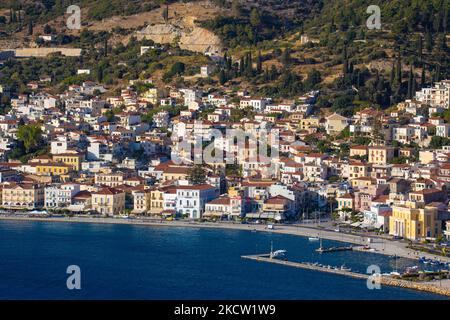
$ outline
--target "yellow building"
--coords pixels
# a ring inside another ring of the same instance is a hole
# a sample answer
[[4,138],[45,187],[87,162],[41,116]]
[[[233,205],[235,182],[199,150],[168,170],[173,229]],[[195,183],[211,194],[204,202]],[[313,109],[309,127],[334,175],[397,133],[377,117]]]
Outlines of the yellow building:
[[351,184],[353,188],[358,189],[362,188],[366,188],[372,185],[375,185],[376,183],[376,179],[368,177],[358,177],[360,178],[355,178],[351,180]]
[[155,189],[150,192],[150,206],[149,213],[153,215],[157,215],[161,213],[164,209],[164,194],[165,192],[169,192],[176,193],[176,190],[174,189],[171,191],[167,189]]
[[389,231],[391,235],[402,237],[412,240],[418,240],[428,238],[438,238],[442,233],[441,226],[441,222],[438,218],[438,212],[436,207],[430,207],[426,206],[423,208],[418,208],[417,204],[413,202],[407,202],[405,206],[393,206],[392,215],[389,220]]
[[368,153],[368,147],[363,145],[357,145],[359,146],[354,146],[350,147],[350,157],[354,157],[357,156],[362,157],[367,155]]
[[71,166],[64,163],[58,162],[50,162],[46,163],[42,163],[36,164],[36,173],[39,175],[54,175],[59,176],[68,175],[72,168]]
[[6,208],[17,209],[33,209],[42,207],[44,203],[44,189],[42,185],[36,184],[14,183],[6,183],[3,185],[2,196],[2,206]]
[[368,161],[369,163],[383,165],[388,164],[388,162],[394,158],[394,148],[392,147],[378,146],[371,146],[369,147],[368,148],[368,155],[369,153]]
[[97,212],[104,215],[117,215],[123,212],[125,208],[125,192],[109,187],[105,187],[99,191],[92,193],[92,209]]
[[175,167],[169,167],[163,171],[161,182],[163,183],[168,181],[185,180],[188,178],[189,174],[189,168],[187,167],[177,167],[173,166]]
[[120,185],[124,184],[124,174],[120,172],[115,172],[117,173],[103,173],[95,174],[95,184],[100,185],[111,187],[116,187]]
[[428,164],[436,160],[436,153],[432,150],[426,150],[422,151],[419,151],[419,160],[421,164]]
[[58,162],[60,162],[68,165],[72,167],[73,170],[77,171],[81,170],[81,164],[85,156],[81,153],[64,153],[62,154],[57,154],[53,155],[53,161]]
[[368,177],[369,175],[369,166],[366,164],[362,162],[358,161],[350,161],[349,166],[349,179],[353,179],[357,178]]
[[352,194],[347,193],[342,196],[337,197],[338,209],[339,211],[345,209],[355,210],[354,209],[354,198]]
[[326,118],[326,122],[325,127],[327,134],[331,135],[335,135],[338,134],[346,128],[349,124],[349,119],[336,113],[334,113]]
[[318,128],[319,126],[320,119],[317,117],[309,117],[300,120],[300,129],[309,131],[314,128]]
[[141,99],[142,100],[152,104],[157,104],[158,102],[159,95],[158,90],[157,88],[151,88],[142,94]]

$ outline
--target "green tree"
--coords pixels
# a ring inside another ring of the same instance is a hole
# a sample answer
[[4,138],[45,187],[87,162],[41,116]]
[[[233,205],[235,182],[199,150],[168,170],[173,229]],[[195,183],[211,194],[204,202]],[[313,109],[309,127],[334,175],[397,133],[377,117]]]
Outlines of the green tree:
[[254,8],[251,10],[250,17],[250,24],[253,26],[251,27],[257,28],[261,23],[261,18],[259,12],[256,8]]
[[188,174],[188,181],[194,185],[202,184],[206,182],[206,171],[202,165],[194,165],[193,167],[189,169]]
[[42,131],[39,125],[37,124],[30,124],[28,125],[24,125],[20,126],[18,130],[17,135],[18,140],[22,142],[27,152],[39,146],[42,136]]
[[31,20],[30,19],[28,26],[28,34],[29,36],[33,35],[33,24]]
[[169,16],[169,10],[167,4],[163,10],[162,15],[162,16],[166,24],[168,22]]

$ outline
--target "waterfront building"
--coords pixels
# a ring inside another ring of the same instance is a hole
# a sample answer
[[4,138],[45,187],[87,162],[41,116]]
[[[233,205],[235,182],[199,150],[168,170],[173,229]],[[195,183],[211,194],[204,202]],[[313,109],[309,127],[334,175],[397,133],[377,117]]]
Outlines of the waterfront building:
[[38,184],[20,183],[4,183],[2,191],[2,206],[9,209],[25,209],[30,210],[40,208],[44,205],[44,190],[43,186]]
[[441,221],[438,218],[438,211],[436,207],[426,206],[420,207],[418,203],[414,202],[406,202],[406,204],[402,206],[392,206],[392,215],[389,222],[389,233],[394,236],[397,236],[412,240],[419,240],[429,238],[438,238],[442,233]]
[[117,215],[123,212],[125,208],[125,192],[119,190],[114,188],[109,187],[105,187],[100,190],[92,193],[92,209],[97,212],[103,215]]
[[192,219],[197,219],[201,218],[204,212],[206,203],[209,201],[218,197],[217,189],[213,186],[205,184],[200,185],[188,186],[176,186],[176,211],[183,216],[188,217]]

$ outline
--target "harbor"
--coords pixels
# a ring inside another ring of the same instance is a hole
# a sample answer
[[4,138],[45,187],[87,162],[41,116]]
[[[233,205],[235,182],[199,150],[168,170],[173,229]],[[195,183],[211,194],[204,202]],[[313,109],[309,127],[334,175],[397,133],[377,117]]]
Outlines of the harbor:
[[[403,275],[398,273],[392,274],[364,274],[351,271],[351,269],[344,266],[339,267],[308,262],[300,262],[288,261],[283,254],[280,258],[276,253],[282,251],[284,254],[285,250],[280,250],[266,254],[244,255],[240,257],[243,259],[250,260],[287,266],[290,267],[303,269],[322,272],[334,274],[368,281],[371,276],[373,283],[379,283],[380,285],[384,285],[404,288],[427,292],[446,296],[450,298],[450,280],[448,279],[444,280],[444,287],[441,280],[439,287],[436,282],[428,282],[414,281],[402,279]],[[444,271],[432,273],[435,274],[448,276],[448,270],[442,270]],[[411,279],[411,275],[407,275],[409,279]]]

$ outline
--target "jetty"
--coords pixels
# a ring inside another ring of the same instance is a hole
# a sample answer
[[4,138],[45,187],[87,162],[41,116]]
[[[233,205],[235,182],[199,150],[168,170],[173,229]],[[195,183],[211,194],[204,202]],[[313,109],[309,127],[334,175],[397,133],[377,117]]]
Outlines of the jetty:
[[376,275],[364,274],[341,268],[329,266],[320,265],[316,263],[302,262],[297,262],[272,258],[270,253],[268,254],[244,255],[240,257],[244,259],[281,265],[303,269],[334,274],[368,281],[369,277],[373,276],[373,279],[383,285],[399,287],[437,294],[450,297],[450,288],[442,287],[428,283],[419,282],[406,280],[391,276],[381,275],[380,274]]
[[351,251],[353,250],[353,246],[345,246],[343,247],[335,247],[325,248],[321,247],[317,249],[316,248],[316,252],[323,253],[337,252],[342,251]]
[[295,262],[286,260],[282,260],[274,258],[270,258],[270,254],[259,254],[255,255],[247,255],[241,256],[242,259],[246,259],[261,262],[265,262],[283,265],[298,268],[324,272],[347,276],[354,278],[363,279],[368,279],[369,275],[354,272],[346,270],[343,270],[339,268],[334,268],[330,266],[324,266],[316,264],[304,262]]

